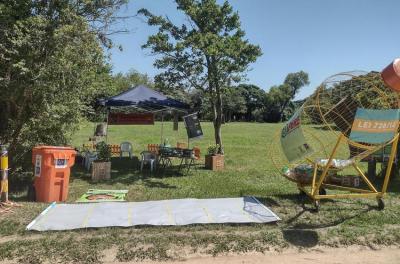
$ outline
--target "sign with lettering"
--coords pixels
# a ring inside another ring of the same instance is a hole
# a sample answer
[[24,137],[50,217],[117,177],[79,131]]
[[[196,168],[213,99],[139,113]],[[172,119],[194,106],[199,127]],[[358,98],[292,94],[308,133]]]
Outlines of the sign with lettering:
[[376,144],[381,144],[391,140],[393,138],[399,127],[399,110],[397,109],[378,110],[374,109],[366,109],[358,108],[354,120],[349,138],[354,141],[363,143]]
[[353,123],[352,130],[353,131],[361,131],[375,133],[388,132],[392,132],[398,128],[399,122],[396,120],[371,120],[359,119],[355,119]]
[[109,113],[108,118],[108,124],[111,125],[154,125],[154,114],[150,113]]
[[313,152],[312,148],[310,146],[306,141],[301,128],[301,119],[300,115],[304,107],[300,107],[302,108],[298,109],[285,125],[282,130],[280,140],[283,152],[290,163],[291,162],[300,159]]
[[203,135],[202,129],[200,123],[200,119],[199,121],[198,117],[196,113],[195,114],[191,114],[183,117],[184,122],[187,132],[188,138],[191,139],[197,139],[202,137]]
[[34,174],[35,177],[40,177],[41,175],[42,160],[42,156],[40,155],[36,155],[35,163]]

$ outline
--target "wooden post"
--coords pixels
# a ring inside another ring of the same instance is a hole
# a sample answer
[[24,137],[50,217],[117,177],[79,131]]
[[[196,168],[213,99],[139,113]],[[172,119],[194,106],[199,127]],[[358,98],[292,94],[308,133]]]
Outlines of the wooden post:
[[107,107],[106,116],[106,135],[105,142],[108,143],[108,119],[110,111],[109,107],[108,109]]
[[163,111],[161,111],[161,140],[160,144],[163,144]]
[[174,111],[173,114],[174,115],[173,118],[174,118],[173,129],[174,131],[178,131],[179,121],[179,119],[177,111]]
[[375,158],[372,158],[372,159],[368,161],[368,176],[372,178],[376,178],[376,162]]

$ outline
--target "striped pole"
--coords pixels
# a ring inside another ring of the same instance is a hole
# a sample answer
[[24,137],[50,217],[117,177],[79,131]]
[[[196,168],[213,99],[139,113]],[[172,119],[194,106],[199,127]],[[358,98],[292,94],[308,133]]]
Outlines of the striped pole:
[[0,166],[0,178],[1,176],[0,183],[0,201],[4,203],[8,203],[8,170],[9,172],[8,163],[8,154],[7,147],[4,145],[1,146]]

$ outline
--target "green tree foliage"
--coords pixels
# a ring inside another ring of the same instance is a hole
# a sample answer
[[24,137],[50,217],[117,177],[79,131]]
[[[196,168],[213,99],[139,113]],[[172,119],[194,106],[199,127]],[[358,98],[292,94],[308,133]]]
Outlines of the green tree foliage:
[[[379,72],[369,72],[368,74],[357,76],[345,81],[339,82],[332,87],[330,92],[326,99],[324,99],[328,101],[328,104],[333,104],[338,102],[345,97],[349,97],[356,101],[358,105],[361,105],[367,108],[379,109],[390,108],[396,108],[398,103],[397,98],[391,89],[385,85]],[[325,107],[329,107],[328,105]]]
[[265,101],[265,95],[266,97],[264,90],[255,85],[249,84],[241,84],[237,87],[240,89],[241,93],[245,100],[246,108],[246,121],[251,121],[255,119],[254,115],[254,111],[259,110],[257,111],[262,111],[264,107]]
[[[292,102],[296,95],[302,87],[309,84],[308,74],[303,71],[293,73],[289,73],[285,79],[284,83],[280,85],[271,87],[267,95],[266,102],[266,108],[268,119],[268,121],[276,122],[285,120],[292,112],[294,106]],[[286,115],[284,114],[287,110]]]
[[[9,144],[9,148],[12,164],[15,168],[24,156],[37,144],[47,144],[56,145],[68,143],[69,137],[81,119],[92,111],[91,102],[96,96],[108,87],[110,68],[106,63],[101,44],[107,38],[96,33],[102,32],[101,27],[108,23],[111,12],[116,6],[109,6],[116,1],[37,1],[23,0],[15,1],[9,0],[0,4],[0,15],[2,22],[0,26],[0,142],[4,144]],[[90,24],[95,22],[96,26]]]
[[226,122],[231,122],[229,121],[235,120],[240,116],[246,113],[247,111],[246,99],[243,95],[242,91],[243,90],[238,87],[227,87],[226,90],[223,95],[223,103],[224,101],[223,108],[224,118]]
[[108,90],[106,95],[108,96],[115,95],[119,93],[123,92],[133,87],[135,87],[139,85],[144,85],[150,88],[155,88],[155,85],[152,79],[147,74],[143,74],[135,70],[131,69],[128,73],[122,74],[124,73],[118,73],[112,76],[112,84],[113,86]]
[[262,54],[259,47],[251,44],[244,38],[245,34],[241,27],[238,13],[234,11],[226,0],[221,6],[214,0],[176,0],[178,10],[182,11],[187,17],[187,23],[180,26],[175,25],[166,17],[154,15],[145,9],[141,9],[138,13],[146,17],[149,25],[158,27],[158,33],[149,37],[148,42],[142,47],[150,49],[152,53],[160,56],[155,62],[155,67],[166,70],[158,76],[169,87],[182,87],[188,89],[193,88],[203,90],[208,97],[211,105],[211,110],[215,133],[215,143],[220,146],[219,152],[223,153],[221,130],[223,111],[222,97],[224,92],[224,87],[228,86],[233,82],[239,81],[244,74],[249,64],[253,62]]

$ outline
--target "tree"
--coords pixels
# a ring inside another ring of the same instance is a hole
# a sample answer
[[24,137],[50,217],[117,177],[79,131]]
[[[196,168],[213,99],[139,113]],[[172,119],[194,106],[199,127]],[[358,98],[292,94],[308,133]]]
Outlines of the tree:
[[267,95],[267,103],[269,114],[279,119],[276,121],[283,121],[285,118],[285,110],[291,105],[291,101],[295,98],[295,95],[299,92],[300,88],[304,86],[309,84],[308,74],[303,71],[293,73],[289,73],[285,79],[284,83],[278,86],[271,87]]
[[[0,143],[9,145],[9,149],[12,167],[16,167],[35,144],[66,144],[80,120],[92,111],[90,103],[96,95],[106,89],[105,81],[109,79],[110,69],[103,52],[101,41],[103,37],[97,35],[103,30],[98,27],[107,22],[112,9],[117,7],[110,4],[122,1],[96,1],[96,5],[91,1],[36,1],[24,0],[16,1],[8,0],[0,4],[0,16],[2,20],[0,27],[0,104]],[[99,21],[92,26],[91,21]]]
[[262,89],[255,85],[249,84],[241,84],[237,87],[241,90],[242,96],[244,96],[246,103],[246,121],[250,121],[254,120],[253,112],[257,109],[262,109],[264,105],[265,97],[265,93]]
[[118,73],[113,76],[112,77],[113,86],[110,90],[108,96],[110,95],[114,95],[125,91],[133,87],[135,87],[139,85],[145,85],[151,88],[154,88],[155,86],[154,82],[152,80],[147,74],[143,74],[133,69],[132,69],[127,72],[128,73],[122,74],[124,73]]
[[245,114],[247,109],[246,106],[246,101],[239,88],[237,87],[228,87],[227,86],[226,91],[223,95],[223,99],[224,103],[223,108],[224,117],[224,121],[228,122],[232,121],[232,117],[237,118],[234,116]]
[[238,12],[234,12],[227,0],[220,6],[216,0],[176,0],[178,10],[182,11],[187,17],[187,22],[180,26],[174,25],[167,17],[157,16],[144,9],[139,10],[138,13],[146,17],[148,25],[158,27],[158,33],[149,37],[148,41],[143,47],[151,50],[152,54],[159,55],[154,64],[157,68],[166,70],[159,75],[171,87],[183,87],[187,89],[193,88],[203,90],[210,100],[212,117],[214,126],[215,142],[219,147],[219,153],[223,153],[221,129],[223,114],[222,95],[226,92],[224,88],[240,80],[243,76],[249,64],[253,62],[262,54],[258,46],[250,44],[245,38],[245,33],[241,28]]

